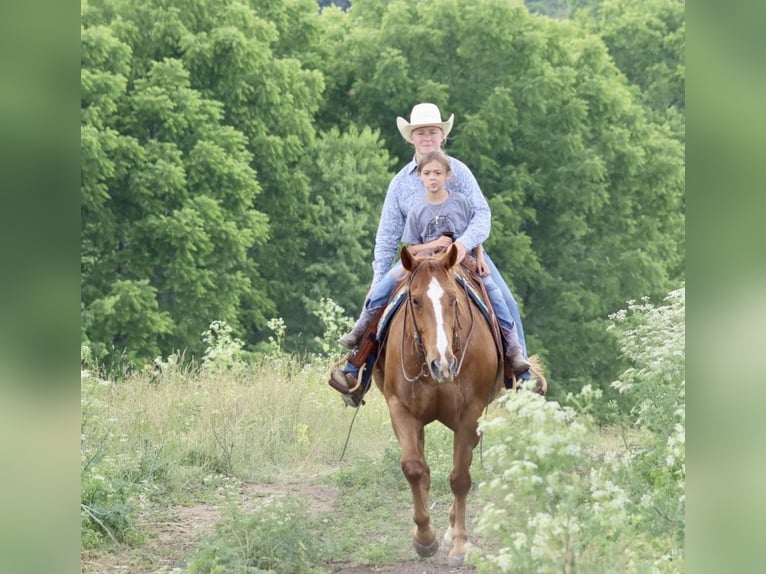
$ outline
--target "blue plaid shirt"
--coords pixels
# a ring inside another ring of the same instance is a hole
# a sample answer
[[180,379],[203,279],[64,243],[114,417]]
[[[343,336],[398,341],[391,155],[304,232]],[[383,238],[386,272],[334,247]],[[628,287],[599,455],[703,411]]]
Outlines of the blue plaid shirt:
[[[375,241],[372,286],[376,285],[389,270],[396,256],[404,229],[407,215],[414,204],[415,199],[425,194],[425,189],[417,172],[417,164],[414,157],[392,180],[388,188],[384,202]],[[468,226],[460,237],[456,238],[469,251],[489,238],[491,215],[490,208],[473,174],[466,165],[453,157],[449,157],[452,172],[444,185],[448,191],[466,194],[473,209],[474,215]]]

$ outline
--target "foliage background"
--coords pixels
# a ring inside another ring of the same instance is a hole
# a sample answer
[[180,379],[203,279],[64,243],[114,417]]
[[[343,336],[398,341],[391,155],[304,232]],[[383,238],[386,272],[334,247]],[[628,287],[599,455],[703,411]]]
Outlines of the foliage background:
[[683,1],[628,4],[613,1],[536,4],[532,13],[522,2],[434,0],[416,3],[357,0],[350,10],[303,0],[229,2],[222,0],[90,0],[82,3],[81,139],[82,149],[81,338],[102,362],[138,364],[182,350],[189,359],[204,351],[201,334],[214,321],[224,321],[255,353],[267,341],[269,319],[284,319],[287,348],[299,353],[313,352],[322,327],[314,312],[323,298],[331,298],[353,317],[368,290],[374,231],[388,180],[412,153],[395,129],[395,116],[407,116],[415,101],[432,101],[458,118],[446,150],[471,166],[493,209],[492,235],[486,244],[520,304],[531,351],[545,358],[555,394],[592,382],[616,398],[608,384],[624,367],[615,339],[605,329],[609,315],[630,299],[658,298],[682,283],[684,262]]

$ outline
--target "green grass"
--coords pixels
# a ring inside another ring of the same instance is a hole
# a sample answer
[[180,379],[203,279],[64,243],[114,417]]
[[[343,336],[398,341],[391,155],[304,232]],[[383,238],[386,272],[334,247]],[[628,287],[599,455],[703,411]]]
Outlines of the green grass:
[[[171,506],[238,501],[235,494],[240,484],[312,481],[337,486],[339,515],[327,516],[313,526],[329,534],[323,538],[340,541],[338,547],[321,547],[309,556],[321,563],[358,547],[362,549],[359,559],[377,562],[392,554],[394,547],[408,548],[408,523],[409,491],[399,468],[398,451],[382,396],[374,389],[357,417],[342,463],[340,457],[354,410],[344,407],[337,393],[326,385],[327,361],[305,366],[288,357],[266,359],[226,372],[196,370],[166,363],[161,371],[131,373],[118,382],[87,373],[82,380],[82,461],[83,509],[81,539],[84,555],[100,557],[132,547],[139,553],[147,538],[142,526]],[[252,519],[236,513],[224,516],[222,528],[253,529]],[[205,553],[216,547],[231,558],[232,549],[225,550],[227,534],[206,541]],[[401,530],[402,539],[391,538],[387,532]],[[187,559],[199,560],[192,551]]]
[[[196,370],[165,362],[160,372],[136,372],[111,383],[89,374],[82,380],[82,460],[83,510],[81,534],[85,573],[100,571],[96,565],[108,562],[143,566],[156,573],[160,546],[150,525],[177,522],[170,509],[205,504],[223,509],[215,527],[176,557],[186,574],[273,572],[317,573],[330,571],[332,564],[386,565],[414,558],[410,538],[412,504],[410,490],[400,468],[400,455],[383,398],[375,388],[359,412],[342,463],[340,457],[354,410],[344,407],[337,393],[325,385],[329,360],[303,365],[289,357],[275,357],[227,370]],[[439,536],[446,530],[451,499],[448,476],[452,465],[452,432],[437,423],[426,427],[426,452],[432,479],[430,498],[433,522]],[[321,485],[338,491],[332,509],[310,516],[306,500],[285,501],[277,497],[247,498],[245,485]],[[481,464],[481,449],[477,448],[472,469],[474,488],[492,476]],[[469,529],[479,503],[477,492],[472,492],[473,510],[469,510]],[[607,449],[617,442],[611,433],[603,439]],[[485,437],[485,451],[498,438]]]
[[[82,379],[82,464],[83,504],[96,515],[82,515],[82,543],[85,554],[101,556],[132,546],[138,554],[148,538],[140,525],[151,522],[168,508],[205,502],[233,507],[243,504],[237,493],[241,484],[313,481],[338,488],[334,512],[313,519],[299,513],[299,505],[278,510],[295,534],[305,529],[321,532],[323,543],[305,551],[305,559],[320,564],[336,561],[383,564],[410,557],[411,495],[399,465],[400,451],[392,431],[385,401],[375,388],[368,396],[367,404],[359,411],[342,463],[340,457],[354,410],[344,407],[337,393],[326,385],[327,362],[304,366],[288,357],[279,357],[221,372],[182,368],[169,361],[159,372],[136,372],[112,383],[90,374]],[[232,540],[257,538],[268,522],[234,511],[224,513],[221,524],[187,560],[192,572],[211,572],[224,563],[228,572],[256,564],[246,546],[232,545]],[[436,525],[443,533],[451,500],[448,477],[451,466],[452,433],[438,424],[427,427],[427,453],[432,470],[432,500]],[[305,572],[306,563],[299,567],[287,556],[282,561]],[[482,470],[474,464],[474,477]]]

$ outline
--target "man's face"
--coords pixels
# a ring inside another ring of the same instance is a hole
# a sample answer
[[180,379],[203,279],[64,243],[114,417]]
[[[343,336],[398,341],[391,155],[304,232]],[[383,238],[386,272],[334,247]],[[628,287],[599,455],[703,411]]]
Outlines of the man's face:
[[433,126],[423,126],[415,129],[411,132],[411,139],[417,153],[421,155],[434,151],[439,150],[444,137],[443,132],[439,127]]

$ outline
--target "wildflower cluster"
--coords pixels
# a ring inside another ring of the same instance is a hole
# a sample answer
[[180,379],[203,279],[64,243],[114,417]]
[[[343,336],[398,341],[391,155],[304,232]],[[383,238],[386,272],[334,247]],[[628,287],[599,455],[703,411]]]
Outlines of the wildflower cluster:
[[351,319],[345,316],[343,308],[330,298],[321,298],[317,307],[312,313],[321,320],[324,327],[324,332],[322,338],[317,341],[323,353],[327,354],[338,348],[337,339],[344,333],[350,329],[353,323]]
[[225,321],[213,321],[208,328],[202,335],[206,347],[202,362],[202,370],[207,371],[223,371],[240,369],[243,365],[241,358],[242,349],[244,345],[243,341],[233,336],[233,329]]
[[605,444],[605,436],[616,431],[599,429],[590,413],[601,392],[586,385],[577,395],[569,394],[561,405],[530,392],[508,393],[499,399],[500,413],[482,420],[480,429],[489,445],[485,457],[495,477],[479,485],[479,495],[484,501],[476,529],[488,540],[492,550],[475,550],[468,556],[480,572],[683,572],[685,449],[683,289],[670,294],[663,307],[657,308],[645,301],[613,316],[614,327],[621,334],[622,350],[632,365],[613,386],[633,400],[620,428],[621,445]]

